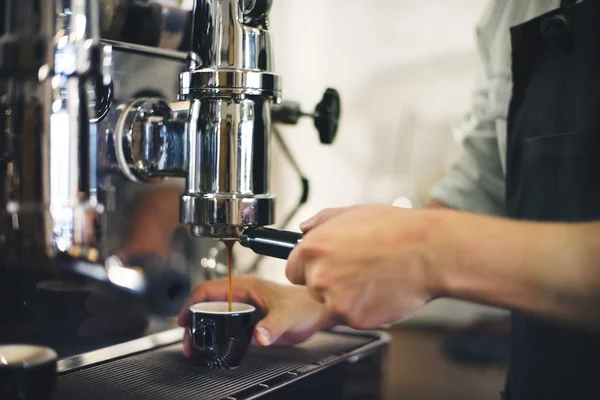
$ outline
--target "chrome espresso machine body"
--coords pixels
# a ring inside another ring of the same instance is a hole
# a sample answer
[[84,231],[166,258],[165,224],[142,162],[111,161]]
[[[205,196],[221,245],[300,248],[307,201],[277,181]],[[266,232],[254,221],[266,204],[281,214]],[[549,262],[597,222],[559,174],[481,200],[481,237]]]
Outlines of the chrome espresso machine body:
[[[180,221],[190,226],[193,235],[200,238],[235,239],[261,253],[285,258],[301,236],[259,228],[274,224],[274,198],[269,189],[270,155],[272,130],[271,106],[281,100],[281,78],[274,73],[267,19],[271,1],[196,1],[192,14],[152,3],[124,1],[59,0],[41,2],[4,0],[5,32],[2,38],[2,143],[3,149],[0,248],[3,270],[32,268],[84,277],[141,298],[149,293],[151,303],[163,288],[186,286],[164,268],[139,268],[107,251],[104,241],[108,214],[114,206],[114,176],[125,177],[129,182],[148,183],[171,178],[186,178],[180,202]],[[150,91],[124,94],[121,87],[127,84],[114,68],[113,53],[142,55],[154,62],[181,63],[178,99],[153,87]],[[147,23],[147,33],[161,31],[152,46],[101,39],[101,25],[105,28],[102,37],[135,40],[128,18],[152,18],[152,10],[158,11],[158,24]],[[101,11],[106,21],[100,25]],[[179,52],[188,45],[190,52]]]
[[[105,0],[0,0],[0,344],[33,343],[51,346],[60,354],[57,399],[95,397],[88,389],[93,383],[98,398],[254,398],[283,393],[284,387],[292,393],[348,398],[364,389],[375,395],[386,337],[378,333],[331,332],[319,334],[301,348],[250,353],[247,366],[226,376],[233,382],[243,374],[245,384],[230,392],[218,384],[224,377],[201,372],[180,358],[182,330],[174,327],[173,319],[188,295],[191,286],[190,271],[176,262],[145,254],[124,256],[119,249],[126,222],[137,206],[137,197],[164,185],[180,186],[181,196],[176,207],[192,247],[203,257],[209,257],[219,239],[236,240],[260,255],[285,258],[301,239],[300,234],[267,228],[275,222],[275,198],[270,189],[271,149],[275,141],[300,175],[303,191],[301,205],[308,198],[308,185],[273,123],[296,124],[302,116],[312,116],[323,143],[328,144],[335,138],[340,111],[338,92],[329,88],[314,113],[303,113],[297,103],[282,100],[282,78],[275,72],[268,18],[272,0],[194,0],[193,10],[183,10],[175,1]],[[170,379],[188,379],[173,394],[169,377],[152,375],[158,362],[182,373]],[[373,376],[377,377],[348,393],[347,376]],[[83,325],[101,316],[93,336],[81,335]],[[165,389],[153,392],[144,391],[144,379]],[[336,377],[336,385],[315,384],[326,376]],[[134,380],[123,372],[148,368]],[[205,391],[193,394],[199,383],[201,379]]]

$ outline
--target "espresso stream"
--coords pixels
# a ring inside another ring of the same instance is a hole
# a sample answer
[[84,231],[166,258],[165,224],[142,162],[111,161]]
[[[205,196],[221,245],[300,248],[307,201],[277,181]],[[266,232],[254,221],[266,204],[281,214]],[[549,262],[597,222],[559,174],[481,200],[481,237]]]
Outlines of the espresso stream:
[[228,311],[231,312],[232,310],[232,263],[233,265],[232,257],[232,253],[235,242],[234,240],[224,240],[223,243],[225,244],[227,253],[228,277]]

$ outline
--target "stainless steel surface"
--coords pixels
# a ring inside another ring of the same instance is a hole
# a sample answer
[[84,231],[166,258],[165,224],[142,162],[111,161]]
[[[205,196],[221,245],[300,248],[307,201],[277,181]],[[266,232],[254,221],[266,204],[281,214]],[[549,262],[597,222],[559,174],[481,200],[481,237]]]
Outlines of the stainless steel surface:
[[[186,177],[186,189],[181,198],[180,220],[190,225],[193,235],[218,238],[237,238],[244,227],[274,224],[274,198],[269,189],[271,133],[270,103],[280,101],[281,91],[280,77],[274,74],[267,18],[272,1],[224,0],[196,0],[194,9],[188,70],[179,79],[180,95],[189,102],[170,103],[170,96],[132,94],[133,99],[118,95],[126,83],[113,68],[113,58],[129,53],[167,62],[182,62],[184,53],[134,44],[100,42],[100,10],[114,20],[116,12],[132,2],[77,0],[56,0],[43,3],[44,32],[29,32],[21,26],[8,26],[2,41],[3,67],[7,80],[3,124],[7,146],[5,167],[4,220],[0,242],[12,242],[1,247],[16,263],[39,264],[53,264],[55,254],[66,253],[78,258],[83,248],[89,261],[101,263],[108,256],[102,244],[106,211],[114,207],[109,176],[117,170],[134,182],[152,182],[168,177]],[[34,69],[23,59],[9,60],[10,50],[41,39],[47,48]],[[27,26],[36,24],[26,21],[28,9],[37,9],[32,0],[21,3],[7,1],[6,8]],[[25,112],[23,96],[31,96],[40,113],[35,127]],[[21,157],[31,149],[38,149],[33,164]],[[96,109],[102,109],[102,115],[96,115]]]
[[184,328],[176,328],[151,335],[138,339],[97,350],[65,358],[59,360],[57,366],[57,373],[64,373],[79,369],[122,357],[161,347],[180,342],[183,336]]
[[[364,382],[373,388],[369,398],[377,398],[380,388],[376,380],[381,379],[382,359],[389,342],[388,334],[378,332],[357,332],[343,329],[330,332],[319,332],[302,344],[292,347],[255,347],[250,350],[242,365],[236,369],[220,370],[208,370],[199,368],[183,358],[181,354],[182,343],[168,344],[169,337],[159,339],[154,350],[148,351],[148,341],[143,339],[103,352],[96,352],[93,357],[87,355],[77,356],[66,362],[59,363],[62,372],[58,378],[58,399],[90,398],[109,398],[117,400],[123,398],[167,399],[212,399],[216,398],[251,399],[284,392],[284,388],[300,382],[310,382],[309,386],[317,384],[309,377],[318,377],[320,373],[341,366],[333,381],[318,382],[320,387],[313,387],[317,392],[318,398],[339,398],[326,396],[340,394],[335,390],[344,386],[341,380],[351,378],[345,372],[361,361],[371,368],[373,382]],[[87,360],[91,364],[83,365],[82,360]],[[306,398],[296,392],[296,398]],[[179,341],[182,334],[179,330]]]
[[[145,137],[143,130],[147,118],[160,115],[173,127],[169,122],[180,122],[186,125],[189,108],[189,102],[179,102],[167,103],[167,99],[175,99],[178,93],[179,75],[185,66],[185,54],[161,49],[103,40],[104,45],[112,49],[114,93],[112,104],[106,117],[97,124],[98,168],[98,185],[104,198],[102,202],[107,209],[114,210],[119,202],[114,196],[115,189],[113,183],[115,175],[123,175],[133,182],[146,181],[148,177],[145,173],[140,178],[134,175],[136,163],[143,156],[148,150],[149,165],[173,166],[174,170],[185,168],[184,154],[177,151],[173,160],[161,158],[173,149],[153,140],[155,136]],[[184,133],[181,129],[160,129],[156,134],[177,145],[183,138]],[[182,173],[173,171],[174,176]],[[154,109],[161,112],[155,115]],[[142,113],[146,108],[149,113]],[[122,140],[116,141],[118,135]],[[171,107],[170,112],[165,106]]]
[[[247,96],[262,96],[278,100],[281,95],[281,78],[275,74],[260,72],[253,70],[242,71],[240,70],[224,70],[212,68],[207,70],[196,70],[189,72],[184,72],[181,76],[180,92],[182,98],[192,97],[201,95],[228,96],[237,99],[243,99]],[[195,65],[194,61],[191,61],[191,65]]]
[[115,134],[115,147],[118,166],[126,177],[134,182],[148,182],[156,178],[167,177],[185,177],[187,168],[187,111],[178,113],[173,111],[165,101],[158,99],[142,99],[134,100],[125,106],[117,123]]
[[0,43],[1,136],[3,145],[0,161],[2,186],[0,240],[1,266],[36,268],[36,275],[14,273],[24,286],[13,289],[20,294],[14,304],[27,304],[20,296],[35,287],[35,280],[58,272],[88,278],[137,294],[153,286],[145,272],[119,274],[127,280],[110,280],[115,259],[124,265],[122,271],[128,271],[130,254],[121,254],[123,243],[114,239],[118,234],[121,239],[133,230],[121,222],[125,214],[115,215],[127,200],[134,208],[141,203],[119,193],[124,190],[139,191],[123,184],[123,178],[136,183],[161,181],[167,178],[186,178],[177,209],[181,222],[190,225],[190,235],[217,239],[238,238],[245,228],[274,224],[275,198],[270,191],[271,105],[281,99],[281,79],[274,72],[267,18],[271,3],[267,0],[197,0],[194,7],[190,54],[139,44],[100,40],[100,7],[118,24],[115,13],[132,2],[81,0],[5,0],[6,24]]
[[[188,101],[188,125],[181,125],[181,109],[187,102],[173,103],[180,110],[175,110],[162,99],[136,99],[120,108],[120,116],[114,128],[115,163],[124,175],[133,182],[150,182],[157,178],[187,176],[186,190],[180,201],[180,221],[192,227],[192,233],[200,237],[223,238],[237,238],[244,227],[270,225],[274,223],[274,197],[269,190],[271,131],[270,107],[272,102],[280,100],[281,92],[280,78],[273,73],[273,60],[266,18],[271,5],[271,1],[197,0],[193,14],[192,51],[189,57],[189,70],[180,75],[180,98]],[[176,58],[178,54],[129,44],[119,44],[119,50]]]
[[[107,85],[110,81],[109,68],[110,58],[103,59],[104,52],[99,42],[98,2],[85,0],[7,2],[13,31],[3,37],[3,62],[14,64],[6,76],[7,95],[4,101],[4,158],[2,171],[4,175],[1,237],[4,241],[2,249],[10,254],[5,265],[25,264],[36,268],[43,264],[51,264],[56,253],[67,252],[74,246],[92,247],[96,246],[95,225],[104,208],[96,200],[94,183],[90,178],[93,163],[89,117],[93,117],[89,107],[88,90],[92,84]],[[8,50],[12,46],[13,50],[26,57],[11,59]],[[35,50],[36,40],[43,51]],[[42,31],[33,31],[38,25]],[[39,26],[34,18],[42,22]],[[105,55],[111,55],[108,48]]]
[[[2,186],[0,220],[0,269],[7,270],[0,280],[15,280],[13,287],[1,284],[2,300],[10,299],[10,306],[5,307],[12,318],[18,319],[18,307],[27,307],[36,279],[61,272],[87,278],[141,298],[153,313],[171,312],[175,304],[186,295],[187,282],[180,282],[179,272],[172,269],[164,275],[154,265],[149,269],[142,265],[131,267],[107,251],[106,240],[107,211],[113,211],[116,202],[112,175],[115,171],[114,130],[109,129],[126,92],[128,83],[121,78],[122,70],[131,70],[130,61],[136,56],[118,54],[119,69],[113,74],[117,79],[113,88],[112,46],[100,42],[99,2],[94,0],[21,1],[2,2],[2,13],[8,23],[0,40],[0,134],[2,139],[1,178]],[[177,96],[178,76],[184,66],[179,57],[176,61],[161,59],[156,69],[165,69],[173,81],[154,82],[150,79],[136,79],[132,86],[158,88],[170,98]],[[183,158],[168,157],[166,162],[161,151],[172,147],[158,145],[152,140],[143,143],[146,152],[157,151],[147,158],[158,167],[181,171],[185,162]],[[161,123],[155,116],[147,130],[151,139],[164,137]],[[172,112],[167,124],[185,126],[186,111],[180,119]],[[114,104],[110,103],[109,90],[118,94]],[[169,308],[157,303],[150,295],[163,300]],[[174,283],[172,288],[164,286],[165,279]],[[23,268],[35,269],[35,273],[24,273]],[[100,104],[103,108],[102,115],[96,114]],[[131,92],[125,99],[140,96]],[[184,138],[176,138],[183,147]],[[177,152],[183,157],[184,150]]]
[[181,75],[181,97],[190,100],[189,129],[189,153],[186,192],[181,198],[180,218],[182,222],[191,225],[193,234],[202,237],[237,238],[244,226],[269,225],[274,223],[274,198],[269,191],[271,125],[270,106],[273,101],[280,102],[281,90],[280,78],[273,73],[273,58],[271,52],[270,34],[267,28],[267,18],[270,2],[227,0],[196,0],[193,15],[192,48],[189,70]]
[[96,100],[89,97],[88,90],[95,85],[102,86],[110,84],[110,48],[106,49],[100,44],[99,5],[97,1],[89,0],[55,0],[58,12],[55,40],[56,55],[54,75],[52,79],[52,86],[54,94],[50,122],[50,208],[54,221],[54,244],[59,252],[69,252],[73,246],[92,247],[97,246],[94,224],[99,221],[99,215],[103,213],[103,206],[97,201],[95,182],[91,178],[96,167],[92,156],[96,151],[95,146],[91,146],[92,128],[89,121],[93,114],[89,105]]
[[178,61],[185,62],[187,59],[187,55],[185,52],[169,49],[160,48],[142,45],[123,42],[119,42],[109,39],[103,38],[102,42],[106,45],[122,53],[129,53],[149,56],[155,58],[162,58],[174,61]]
[[247,197],[228,195],[218,197],[208,195],[204,197],[194,196],[185,196],[181,197],[180,209],[182,220],[192,224],[192,232],[196,237],[219,238],[238,238],[243,230],[241,227],[252,225],[262,226],[270,225],[274,218],[274,198],[269,196],[261,197],[257,196]]
[[259,7],[258,3],[241,0],[195,0],[194,7],[191,51],[196,57],[196,62],[192,64],[193,69],[201,71],[205,69],[226,70],[230,69],[242,71],[247,70],[269,73],[273,73],[273,61],[271,53],[271,42],[270,35],[267,30],[266,15],[269,9],[263,10],[260,17],[250,18],[245,17],[252,15],[254,7]]
[[5,0],[3,4],[2,16],[5,20],[4,34],[0,39],[0,139],[1,143],[0,196],[0,249],[1,267],[21,264],[26,268],[45,263],[54,256],[55,250],[53,243],[54,222],[49,208],[51,199],[50,174],[50,116],[52,112],[52,89],[54,58],[55,11],[52,2],[31,0]]
[[123,42],[175,50],[187,50],[191,20],[191,11],[182,8],[177,0],[173,0],[100,0],[102,13],[102,38]]
[[[175,328],[116,345],[60,359],[57,365],[57,372],[61,374],[91,366],[150,350],[181,342],[185,331],[185,328]],[[349,328],[340,326],[332,329],[332,332],[343,335],[370,337],[376,341],[361,349],[367,351],[378,345],[390,343],[390,335],[381,331],[356,331]],[[354,362],[358,361],[361,357],[355,352],[348,354],[348,358]]]

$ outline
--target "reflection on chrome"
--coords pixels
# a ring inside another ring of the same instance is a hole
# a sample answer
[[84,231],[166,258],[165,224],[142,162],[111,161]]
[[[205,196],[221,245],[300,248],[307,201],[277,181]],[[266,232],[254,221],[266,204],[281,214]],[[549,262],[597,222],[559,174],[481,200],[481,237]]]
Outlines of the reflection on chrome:
[[107,259],[105,264],[107,271],[107,276],[110,282],[116,286],[128,289],[135,292],[144,292],[146,288],[146,282],[143,274],[141,270],[124,266],[119,258],[115,256],[112,256]]
[[189,130],[189,155],[186,192],[181,198],[180,217],[182,222],[193,226],[192,233],[200,237],[237,238],[242,227],[274,224],[274,198],[269,191],[269,181],[271,126],[270,107],[272,102],[279,102],[281,95],[280,77],[275,74],[267,17],[272,1],[252,2],[232,0],[196,0],[192,38],[192,57],[188,71],[181,75],[180,95],[190,101]]
[[111,53],[103,51],[99,34],[99,5],[97,1],[88,0],[64,1],[56,0],[58,9],[63,11],[58,13],[55,55],[55,74],[52,80],[53,98],[53,114],[50,120],[50,209],[55,222],[53,232],[56,246],[59,251],[67,251],[73,246],[97,246],[92,224],[98,219],[94,216],[102,211],[98,208],[91,176],[96,167],[92,162],[95,146],[91,145],[91,129],[89,120],[92,115],[88,90],[91,84],[103,85],[110,76],[108,72],[110,59],[104,60],[102,56]]
[[[0,141],[7,146],[0,154],[0,204],[6,205],[0,216],[0,268],[9,265],[17,270],[27,268],[53,274],[60,272],[72,273],[131,292],[152,291],[164,279],[155,271],[167,268],[130,268],[109,255],[119,249],[105,230],[111,211],[123,207],[122,180],[149,183],[182,177],[187,181],[178,205],[180,221],[190,226],[192,235],[220,239],[238,239],[245,228],[274,224],[275,198],[270,191],[272,105],[281,101],[281,78],[275,73],[268,20],[271,1],[195,0],[193,15],[177,13],[176,21],[194,22],[176,32],[178,37],[189,37],[190,55],[172,50],[180,45],[169,45],[169,50],[120,41],[119,15],[144,9],[126,9],[115,5],[112,23],[104,27],[116,35],[113,42],[100,41],[100,7],[107,4],[94,0],[0,0],[0,9],[7,15],[0,42]],[[198,264],[214,273],[221,267],[214,256],[202,254]],[[162,33],[161,42],[167,41],[162,23],[149,23],[150,29]],[[17,60],[6,57],[16,48],[23,50]],[[161,295],[174,288],[158,286],[156,290]],[[142,256],[137,258],[151,264],[158,260]],[[114,60],[120,70],[111,71]],[[172,268],[173,275],[182,272]]]

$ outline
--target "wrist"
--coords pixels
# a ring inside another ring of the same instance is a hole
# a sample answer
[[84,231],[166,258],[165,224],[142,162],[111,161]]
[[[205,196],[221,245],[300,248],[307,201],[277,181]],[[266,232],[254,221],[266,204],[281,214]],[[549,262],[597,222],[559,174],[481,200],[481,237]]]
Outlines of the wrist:
[[417,244],[418,250],[417,265],[421,265],[421,272],[424,282],[424,287],[428,294],[433,298],[446,296],[450,296],[451,280],[453,272],[449,267],[448,257],[455,257],[451,254],[456,251],[456,247],[453,242],[455,238],[452,231],[454,226],[453,215],[456,212],[443,209],[432,210],[422,210],[419,218],[423,218],[423,232],[418,233],[416,237],[420,237],[420,243]]
[[487,269],[489,258],[492,254],[496,239],[492,233],[487,230],[485,217],[482,217],[459,211],[444,212],[437,230],[432,236],[428,261],[431,274],[434,278],[432,290],[436,296],[468,300],[481,300],[482,293],[494,278],[494,271]]
[[428,287],[433,297],[448,297],[468,300],[472,300],[480,296],[477,292],[489,284],[493,274],[488,275],[486,269],[489,258],[498,238],[494,233],[488,230],[487,218],[464,212],[452,210],[441,210],[432,212],[438,216],[434,229],[429,236],[425,256],[428,280]]

